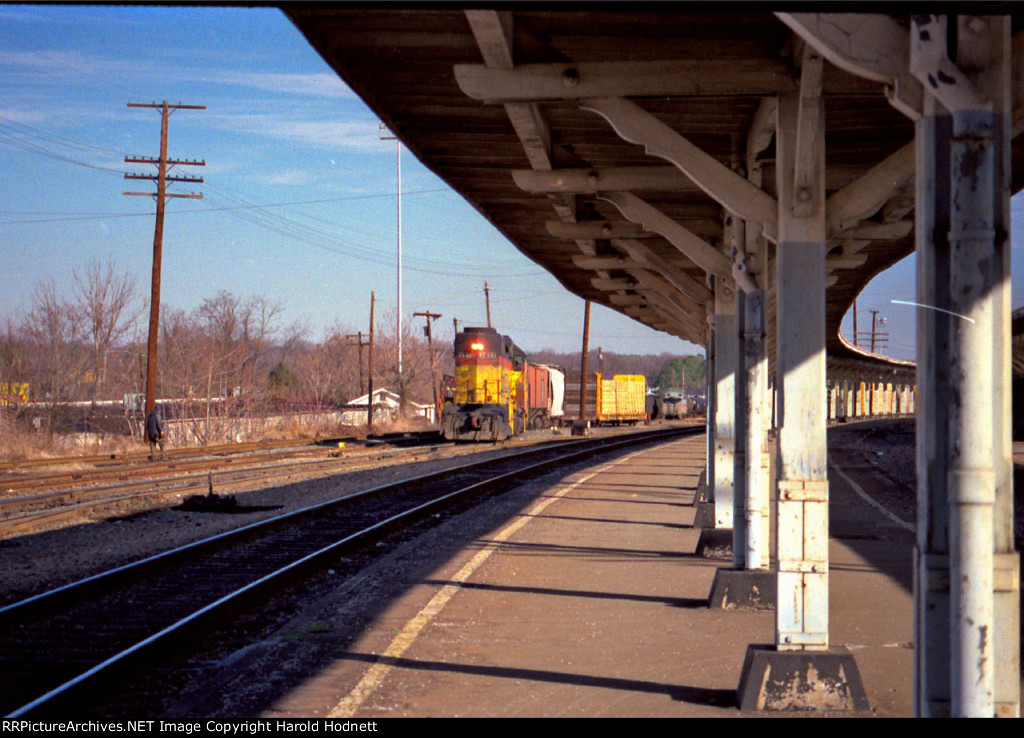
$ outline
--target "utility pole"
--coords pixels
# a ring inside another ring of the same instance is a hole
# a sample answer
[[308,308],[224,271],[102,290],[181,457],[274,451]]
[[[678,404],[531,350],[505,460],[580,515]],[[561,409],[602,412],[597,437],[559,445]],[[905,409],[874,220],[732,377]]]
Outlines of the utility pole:
[[489,293],[489,287],[487,281],[485,281],[484,287],[486,307],[487,321],[487,327],[490,328],[492,327],[490,306]]
[[[872,318],[871,332],[864,331],[860,337],[861,340],[870,345],[870,350],[873,354],[878,349],[885,349],[888,345],[889,333],[881,329],[887,324],[887,319],[878,317],[879,310],[871,310]],[[855,345],[857,345],[856,337],[855,333]]]
[[379,125],[379,135],[381,140],[395,140],[397,149],[397,298],[397,307],[396,328],[398,373],[400,385],[403,365],[402,292],[402,228],[401,201],[402,185],[401,162],[401,141],[389,131],[382,121]]
[[586,418],[587,374],[587,356],[589,349],[589,332],[590,322],[591,302],[589,299],[585,301],[585,309],[580,377],[580,389],[579,420],[582,425]]
[[189,105],[170,105],[166,100],[159,104],[153,103],[147,104],[127,103],[128,107],[151,108],[161,110],[160,158],[146,157],[125,157],[125,163],[140,163],[157,165],[156,175],[134,174],[124,174],[126,180],[152,180],[156,182],[157,192],[123,192],[127,196],[151,196],[156,198],[156,218],[153,251],[151,298],[148,342],[145,413],[147,417],[155,408],[157,368],[157,343],[158,337],[161,267],[165,201],[170,198],[202,199],[202,193],[179,194],[166,192],[166,184],[171,182],[203,183],[203,177],[181,176],[168,176],[168,170],[175,166],[205,166],[205,161],[169,159],[167,153],[169,115],[179,109],[206,110],[205,106]]
[[370,324],[369,339],[368,381],[368,434],[373,433],[373,403],[372,399],[373,391],[373,369],[374,347],[374,315],[375,293],[371,292]]
[[430,357],[430,366],[431,370],[433,399],[435,414],[435,421],[439,420],[440,416],[440,410],[438,398],[438,387],[432,343],[432,331],[431,329],[432,321],[443,316],[425,310],[424,312],[415,312],[413,316],[422,317],[426,319],[425,333],[428,340],[428,349]]
[[[358,346],[359,382],[357,386],[361,389],[364,385],[363,368],[363,346],[369,345],[369,341],[364,341],[362,332],[361,331],[356,334],[350,334],[345,337],[348,341],[347,345],[354,346]],[[355,343],[350,339],[356,339]]]
[[855,299],[853,306],[853,329],[854,347],[858,346],[858,319],[857,306],[857,302]]

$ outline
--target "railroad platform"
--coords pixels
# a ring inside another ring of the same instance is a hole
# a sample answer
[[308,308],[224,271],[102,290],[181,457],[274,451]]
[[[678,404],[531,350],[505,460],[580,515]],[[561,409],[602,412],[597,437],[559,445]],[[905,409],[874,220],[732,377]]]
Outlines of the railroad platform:
[[[754,716],[738,711],[736,693],[747,645],[773,643],[774,611],[709,610],[707,600],[716,568],[732,562],[694,556],[700,529],[692,528],[694,492],[704,463],[705,437],[698,435],[629,454],[552,483],[551,477],[525,485],[518,508],[499,515],[496,523],[425,568],[406,567],[408,581],[389,573],[395,596],[382,603],[347,644],[330,647],[330,624],[318,636],[308,627],[295,638],[322,639],[317,664],[300,682],[281,689],[259,709],[264,717],[532,716],[713,717]],[[831,639],[854,653],[874,715],[912,715],[912,658],[911,533],[869,506],[851,487],[880,483],[870,469],[849,468],[841,475],[832,470]],[[293,658],[309,652],[291,642]],[[349,606],[338,604],[339,622]]]

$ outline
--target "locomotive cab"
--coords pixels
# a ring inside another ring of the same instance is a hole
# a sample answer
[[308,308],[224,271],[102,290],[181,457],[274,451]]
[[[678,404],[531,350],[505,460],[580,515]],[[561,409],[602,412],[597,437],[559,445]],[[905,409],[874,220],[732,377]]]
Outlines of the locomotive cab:
[[455,337],[455,375],[451,402],[446,402],[442,416],[442,434],[448,440],[504,440],[523,431],[526,423],[525,355],[508,336],[502,336],[494,328],[468,327]]

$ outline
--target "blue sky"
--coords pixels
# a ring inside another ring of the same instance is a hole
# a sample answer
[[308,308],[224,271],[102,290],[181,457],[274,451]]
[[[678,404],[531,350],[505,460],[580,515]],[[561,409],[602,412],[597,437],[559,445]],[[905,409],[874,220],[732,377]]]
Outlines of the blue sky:
[[[202,191],[204,200],[175,199],[168,203],[164,242],[162,305],[189,311],[221,290],[264,295],[284,304],[284,322],[307,321],[316,340],[330,324],[366,330],[371,290],[376,291],[378,315],[394,314],[396,299],[396,144],[380,138],[379,122],[326,65],[279,10],[267,8],[205,8],[0,5],[0,61],[4,82],[0,99],[0,234],[4,264],[0,274],[0,317],[26,310],[35,283],[50,278],[70,290],[72,270],[91,260],[110,261],[137,276],[140,293],[148,294],[155,204],[151,198],[122,196],[123,191],[144,189],[147,183],[124,181],[125,171],[147,171],[147,166],[124,164],[125,155],[157,156],[159,152],[159,113],[125,104],[167,101],[208,106],[204,111],[181,110],[170,117],[170,156],[206,160],[206,167],[178,170],[205,177],[203,186],[179,186],[177,192]],[[463,324],[485,324],[484,282],[490,283],[494,325],[527,349],[579,350],[584,304],[518,251],[406,151],[402,154],[403,312],[407,322],[417,310],[443,313],[438,329],[450,340],[453,316]],[[913,258],[866,290],[858,306],[869,321],[871,308],[888,318],[894,354],[912,359],[914,308],[892,304],[891,299],[914,299]],[[694,353],[693,345],[645,327],[613,311],[595,305],[590,345],[622,353]]]
[[[315,340],[336,321],[357,331],[368,326],[370,291],[377,292],[377,315],[394,315],[396,304],[396,143],[381,140],[378,120],[333,73],[286,18],[276,9],[0,5],[0,63],[5,81],[0,99],[0,230],[5,268],[0,272],[0,317],[26,310],[35,283],[50,278],[70,290],[72,271],[90,260],[110,261],[137,276],[140,292],[148,294],[154,222],[154,199],[122,196],[122,192],[145,190],[148,183],[122,179],[126,171],[148,171],[145,165],[123,163],[125,155],[158,156],[160,115],[155,110],[126,107],[128,102],[162,102],[207,105],[204,111],[180,110],[170,117],[169,156],[206,161],[206,166],[178,170],[204,177],[204,185],[178,185],[176,192],[201,191],[204,200],[173,199],[167,205],[162,276],[162,306],[190,310],[220,290],[267,296],[285,305],[284,323],[305,319]],[[517,250],[405,150],[402,165],[403,314],[418,332],[423,321],[411,314],[429,309],[445,316],[436,326],[450,340],[453,316],[462,324],[486,324],[483,283],[490,284],[493,324],[527,349],[579,350],[584,304]],[[693,353],[697,348],[595,305],[590,342],[612,351]]]

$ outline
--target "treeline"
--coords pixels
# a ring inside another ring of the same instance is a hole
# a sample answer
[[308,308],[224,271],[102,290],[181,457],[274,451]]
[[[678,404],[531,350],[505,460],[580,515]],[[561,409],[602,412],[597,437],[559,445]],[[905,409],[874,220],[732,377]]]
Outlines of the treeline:
[[[157,397],[170,400],[169,414],[178,418],[194,416],[197,441],[213,441],[211,418],[227,414],[256,413],[282,407],[318,411],[341,405],[366,392],[368,349],[349,337],[361,330],[365,341],[367,326],[357,328],[338,320],[319,341],[312,339],[307,324],[282,324],[283,305],[260,295],[240,296],[223,290],[190,311],[164,307],[160,316]],[[0,337],[0,387],[27,384],[32,417],[44,419],[50,431],[68,429],[70,407],[117,407],[117,413],[132,414],[135,408],[121,409],[125,397],[144,393],[149,310],[133,276],[117,270],[113,264],[94,262],[73,273],[71,294],[60,294],[54,281],[39,282],[24,313],[6,317]],[[402,370],[399,374],[393,317],[383,316],[375,332],[374,385],[394,390],[405,399],[422,402],[431,400],[431,360],[426,341],[410,323],[404,333]],[[434,345],[435,366],[439,374],[452,371],[450,341],[441,340]],[[8,418],[24,411],[20,398],[6,397]]]
[[[648,387],[657,387],[662,389],[677,388],[682,389],[688,393],[704,394],[706,366],[704,357],[693,355],[682,357],[667,353],[655,354],[622,354],[592,349],[587,356],[588,372],[600,372],[611,377],[618,374],[641,375],[646,377]],[[559,366],[570,372],[580,372],[580,353],[561,353],[546,349],[529,355],[533,362]]]

